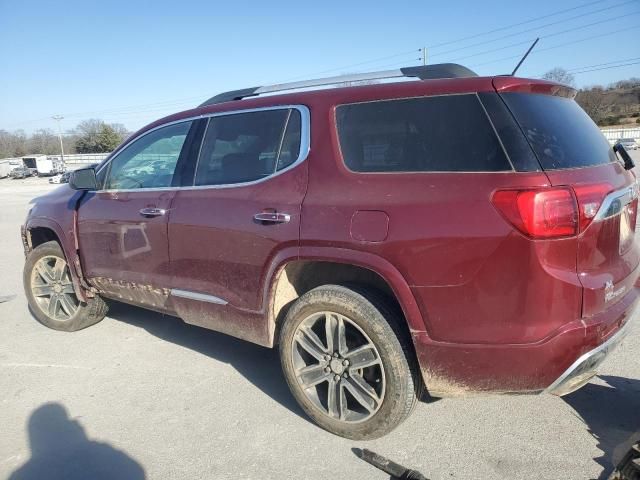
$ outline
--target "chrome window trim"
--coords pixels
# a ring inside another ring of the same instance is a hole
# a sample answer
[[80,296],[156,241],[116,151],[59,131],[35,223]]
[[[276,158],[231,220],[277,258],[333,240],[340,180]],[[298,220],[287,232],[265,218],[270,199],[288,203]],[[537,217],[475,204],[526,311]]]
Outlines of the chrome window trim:
[[171,296],[200,301],[222,305],[226,305],[229,303],[225,300],[215,296],[202,293],[178,289],[171,289]]
[[[310,151],[311,138],[310,117],[310,112],[307,106],[299,104],[289,104],[272,106],[211,113],[199,115],[162,124],[155,127],[130,140],[126,143],[96,171],[96,176],[134,142],[159,129],[180,123],[191,122],[200,119],[208,119],[216,117],[275,110],[287,110],[296,109],[301,114],[301,134],[300,149],[298,157],[291,165],[268,176],[253,181],[229,184],[192,186],[143,188],[137,189],[105,189],[97,190],[96,193],[146,192],[176,190],[189,190],[218,189],[251,186],[271,179],[294,168],[307,158]],[[205,130],[200,145],[200,149],[204,140]],[[196,162],[199,161],[200,150]],[[195,181],[195,172],[193,182]]]

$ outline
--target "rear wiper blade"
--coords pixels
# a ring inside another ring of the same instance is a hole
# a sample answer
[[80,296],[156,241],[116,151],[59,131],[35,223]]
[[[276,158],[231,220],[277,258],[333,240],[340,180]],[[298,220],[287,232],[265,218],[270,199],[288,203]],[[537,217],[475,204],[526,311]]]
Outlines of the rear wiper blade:
[[626,150],[622,143],[618,142],[613,147],[613,151],[617,154],[619,154],[623,161],[625,170],[629,170],[635,167],[635,163]]

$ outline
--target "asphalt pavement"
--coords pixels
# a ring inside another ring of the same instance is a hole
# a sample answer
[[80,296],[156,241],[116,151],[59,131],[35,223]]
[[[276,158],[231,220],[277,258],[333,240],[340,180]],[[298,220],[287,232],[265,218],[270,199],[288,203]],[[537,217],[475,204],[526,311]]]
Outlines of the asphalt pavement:
[[52,188],[44,179],[3,180],[0,188],[0,478],[49,479],[64,471],[65,478],[160,479],[385,479],[389,478],[355,456],[352,448],[367,448],[420,471],[430,479],[571,479],[606,478],[633,438],[640,436],[640,321],[633,326],[629,336],[604,364],[600,376],[579,391],[563,398],[546,395],[524,396],[487,395],[422,402],[408,420],[388,436],[372,442],[355,442],[334,436],[313,425],[294,402],[280,371],[277,352],[186,324],[177,319],[124,305],[114,305],[107,318],[97,325],[76,333],[53,332],[37,323],[28,311],[20,277],[24,261],[19,231],[32,198]]

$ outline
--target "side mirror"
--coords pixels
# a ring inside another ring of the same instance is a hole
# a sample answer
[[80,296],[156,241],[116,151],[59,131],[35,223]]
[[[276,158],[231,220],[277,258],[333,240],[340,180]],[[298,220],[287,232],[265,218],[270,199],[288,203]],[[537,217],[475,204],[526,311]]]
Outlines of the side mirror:
[[627,171],[635,167],[635,163],[634,162],[626,150],[622,143],[618,142],[613,147],[614,152],[620,155],[624,163],[624,167]]
[[73,171],[69,179],[69,185],[72,189],[77,190],[86,190],[93,191],[98,189],[96,174],[95,170],[92,166],[88,168],[84,168]]

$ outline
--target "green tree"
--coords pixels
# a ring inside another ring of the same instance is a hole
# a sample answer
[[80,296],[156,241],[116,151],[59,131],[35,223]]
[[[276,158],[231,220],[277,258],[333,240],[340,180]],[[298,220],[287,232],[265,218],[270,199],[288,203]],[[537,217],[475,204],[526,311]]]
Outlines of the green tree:
[[96,153],[105,153],[113,151],[121,142],[122,138],[111,125],[103,124],[97,138],[97,148]]
[[118,146],[126,136],[126,129],[119,124],[109,125],[103,121],[98,119],[91,119],[80,122],[76,129],[78,136],[75,145],[77,153],[105,153],[110,152]]

